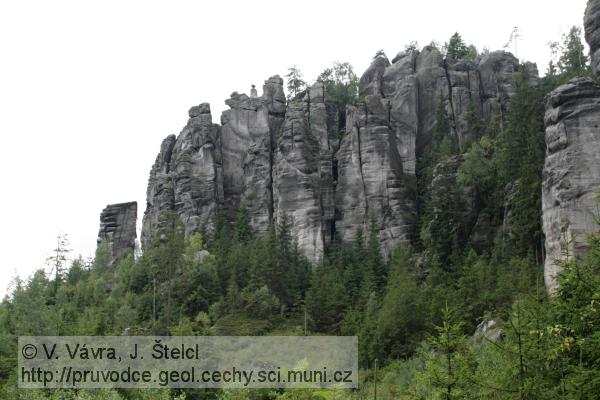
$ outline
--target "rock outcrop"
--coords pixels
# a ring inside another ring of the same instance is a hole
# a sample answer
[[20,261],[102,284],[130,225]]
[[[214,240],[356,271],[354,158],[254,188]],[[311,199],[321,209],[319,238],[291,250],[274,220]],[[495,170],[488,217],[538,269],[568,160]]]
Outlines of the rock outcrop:
[[127,202],[129,203],[112,204],[107,206],[102,212],[100,216],[100,227],[98,237],[98,243],[105,241],[109,246],[111,258],[111,264],[125,255],[135,250],[135,240],[137,236],[136,230],[137,212],[137,202]]
[[[437,48],[429,46],[420,51],[415,50],[399,53],[391,62],[384,56],[376,57],[360,80],[360,100],[358,105],[339,111],[329,97],[322,83],[316,83],[287,102],[283,90],[283,81],[278,75],[265,81],[262,97],[252,97],[234,92],[225,103],[231,108],[223,113],[220,126],[211,123],[210,108],[205,104],[191,109],[188,124],[177,138],[170,136],[164,141],[149,178],[147,206],[143,224],[142,243],[146,244],[158,233],[165,210],[180,215],[187,235],[202,229],[210,231],[217,213],[222,212],[228,222],[232,223],[239,208],[247,209],[251,225],[258,234],[265,232],[270,224],[287,215],[291,223],[291,232],[303,252],[312,261],[318,260],[333,239],[352,240],[359,230],[367,231],[374,221],[385,253],[389,254],[395,246],[414,237],[416,221],[416,161],[420,154],[429,151],[440,103],[446,110],[452,126],[450,133],[464,147],[478,135],[468,125],[468,118],[474,116],[484,124],[496,115],[502,116],[515,89],[511,83],[519,61],[508,52],[494,52],[483,55],[472,61],[447,62]],[[537,71],[531,63],[532,83],[537,79]]]
[[336,230],[342,240],[352,240],[359,229],[366,233],[372,223],[376,224],[384,253],[389,254],[398,243],[410,241],[414,229],[416,214],[415,144],[417,133],[418,84],[413,72],[412,53],[392,64],[384,57],[377,57],[360,80],[360,90],[364,97],[364,103],[356,107],[349,107],[346,114],[346,132],[336,156],[338,168],[338,184],[336,190],[336,205],[340,216],[336,222]]
[[282,123],[286,105],[282,79],[276,76],[265,82],[263,97],[251,98],[243,94],[233,93],[226,103],[232,108],[224,112],[221,119],[222,126],[213,123],[209,104],[204,103],[190,109],[188,123],[177,137],[170,135],[162,142],[161,149],[151,170],[147,192],[147,205],[142,226],[142,244],[146,245],[159,233],[162,220],[171,212],[178,214],[183,224],[186,236],[201,230],[211,231],[219,211],[232,220],[240,207],[248,208],[252,227],[259,232],[265,232],[273,219],[271,170],[273,138]]
[[323,254],[324,248],[333,239],[335,222],[335,163],[333,156],[336,144],[331,142],[330,132],[338,128],[337,109],[328,101],[323,83],[317,83],[301,93],[289,102],[284,123],[280,130],[274,155],[273,175],[274,181],[274,207],[277,219],[287,216],[292,224],[291,233],[298,243],[299,247],[309,259],[316,262]]
[[256,98],[234,92],[226,103],[231,109],[224,111],[221,120],[221,150],[223,158],[223,190],[225,201],[225,215],[232,220],[239,209],[247,208],[252,228],[259,234],[266,232],[273,219],[272,160],[276,141],[276,136],[284,118],[286,106],[285,96],[283,90],[283,81],[278,75],[268,79],[263,86],[263,95]]
[[[558,287],[556,277],[560,270],[557,260],[582,255],[588,248],[586,236],[598,230],[597,220],[599,211],[597,199],[597,191],[600,186],[600,87],[592,78],[576,78],[556,89],[547,96],[545,117],[547,150],[543,173],[542,192],[543,225],[546,254],[544,270],[545,286],[550,293],[554,293]],[[600,76],[600,0],[589,0],[584,14],[585,37],[590,47],[591,66],[594,73]]]
[[600,0],[590,0],[587,5],[584,16],[585,38],[590,48],[591,64],[592,69],[595,74],[600,74]]
[[543,173],[542,195],[543,225],[545,236],[546,257],[544,274],[546,287],[551,293],[557,289],[556,274],[561,270],[554,262],[565,257],[581,255],[587,248],[586,235],[597,230],[598,204],[596,200],[596,192],[600,184],[600,86],[589,78],[577,78],[559,87],[548,95],[545,116],[547,152]]
[[151,170],[147,192],[147,204],[142,227],[142,243],[146,244],[159,232],[162,220],[168,217],[167,212],[176,212],[180,217],[187,235],[213,226],[218,212],[224,201],[223,188],[223,175],[220,140],[220,126],[213,124],[209,105],[204,103],[190,109],[188,123],[177,138],[173,135],[168,136],[161,145],[161,149]]

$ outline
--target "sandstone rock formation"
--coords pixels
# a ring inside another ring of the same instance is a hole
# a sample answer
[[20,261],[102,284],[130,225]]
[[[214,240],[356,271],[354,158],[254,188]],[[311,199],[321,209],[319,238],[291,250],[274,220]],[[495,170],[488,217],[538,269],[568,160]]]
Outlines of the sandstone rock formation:
[[560,270],[555,261],[569,255],[573,256],[580,255],[587,249],[586,234],[597,230],[598,204],[596,200],[596,191],[600,185],[600,86],[589,78],[577,78],[551,92],[547,99],[545,119],[547,151],[543,175],[542,201],[543,213],[543,227],[546,239],[545,281],[547,289],[551,292],[556,290],[556,275]]
[[162,143],[160,152],[151,170],[147,193],[147,203],[142,230],[142,243],[147,243],[159,230],[161,219],[166,217],[165,212],[176,211],[184,226],[186,235],[199,231],[204,227],[213,226],[219,208],[223,202],[223,179],[219,125],[213,124],[209,105],[205,103],[190,109],[188,123],[177,138],[173,135],[168,136]]
[[[366,230],[375,222],[384,251],[388,255],[395,246],[414,237],[416,218],[416,161],[420,154],[429,150],[439,104],[445,107],[450,118],[453,134],[462,145],[478,138],[468,128],[468,115],[475,115],[484,123],[505,112],[509,98],[515,91],[512,78],[519,61],[508,52],[494,52],[483,55],[470,62],[463,61],[448,63],[437,48],[429,46],[420,51],[415,50],[399,53],[391,62],[384,56],[376,57],[360,80],[360,103],[339,111],[327,94],[323,84],[316,83],[286,103],[282,79],[276,75],[265,82],[262,97],[252,97],[234,92],[225,103],[231,108],[223,113],[220,126],[211,123],[210,108],[205,104],[191,109],[188,123],[179,136],[166,137],[150,174],[142,235],[144,245],[157,234],[165,210],[180,215],[187,235],[202,229],[210,231],[218,211],[232,224],[239,209],[246,208],[253,228],[259,234],[266,231],[269,225],[285,215],[290,218],[292,235],[297,239],[299,248],[313,261],[318,260],[333,238],[352,240],[359,229]],[[537,79],[537,71],[531,63],[532,83]]]
[[251,98],[244,94],[233,93],[226,103],[231,109],[224,111],[221,120],[221,149],[223,160],[223,187],[226,216],[232,219],[239,209],[247,208],[252,228],[258,233],[265,233],[273,219],[272,166],[273,150],[275,146],[277,133],[285,115],[286,103],[283,87],[283,81],[278,75],[268,79],[263,86],[263,95],[258,98]]
[[137,202],[124,203],[108,205],[102,212],[100,216],[100,227],[98,237],[98,243],[105,241],[108,243],[111,254],[111,263],[117,260],[135,249],[135,240],[137,236],[136,230],[137,212]]
[[584,18],[585,38],[590,47],[591,63],[592,70],[597,74],[600,74],[600,0],[590,0],[587,5]]
[[299,247],[313,262],[323,255],[324,247],[333,239],[334,230],[335,204],[334,199],[335,177],[334,144],[330,142],[329,132],[337,128],[337,109],[327,100],[324,85],[319,82],[289,101],[284,123],[280,130],[274,155],[273,175],[274,207],[277,218],[288,216],[292,223],[291,232],[298,242]]
[[232,108],[223,113],[221,120],[222,126],[213,123],[209,104],[204,103],[190,109],[188,123],[177,137],[170,135],[163,142],[155,163],[151,169],[147,192],[147,205],[142,226],[142,244],[145,245],[156,236],[166,212],[174,212],[178,214],[183,224],[186,236],[204,229],[210,232],[219,211],[234,219],[236,211],[243,207],[248,209],[253,228],[264,233],[272,219],[271,158],[274,136],[283,120],[285,109],[285,98],[282,79],[276,76],[265,82],[263,97],[252,98],[234,92],[226,103]]

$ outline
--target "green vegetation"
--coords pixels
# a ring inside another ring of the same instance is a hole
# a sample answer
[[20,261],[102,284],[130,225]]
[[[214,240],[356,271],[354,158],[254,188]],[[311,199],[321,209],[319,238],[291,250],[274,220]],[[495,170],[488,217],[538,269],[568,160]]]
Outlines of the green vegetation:
[[[133,399],[372,399],[375,389],[381,399],[595,399],[600,391],[600,235],[589,237],[591,249],[586,258],[563,260],[559,292],[549,300],[541,283],[542,246],[540,185],[544,152],[543,99],[559,82],[587,72],[587,59],[581,53],[580,33],[574,29],[565,38],[557,68],[536,86],[529,85],[526,67],[514,74],[516,91],[508,108],[484,124],[471,104],[466,118],[469,141],[461,144],[451,125],[444,97],[440,98],[431,146],[418,161],[419,236],[412,247],[399,246],[386,261],[381,252],[376,223],[349,242],[334,242],[322,260],[313,266],[301,255],[290,232],[290,221],[285,217],[260,238],[251,231],[247,210],[240,210],[232,227],[220,216],[212,232],[184,237],[177,214],[164,214],[161,235],[137,260],[131,255],[109,266],[109,248],[101,242],[93,262],[77,259],[66,269],[67,242],[60,239],[52,261],[53,274],[37,271],[26,282],[16,279],[11,292],[0,304],[0,399]],[[46,390],[16,390],[16,339],[18,335],[120,335],[124,333],[146,335],[275,335],[338,334],[359,336],[361,380],[358,390],[157,390]],[[318,77],[339,111],[357,101],[358,80],[348,63],[336,63]],[[469,59],[474,51],[455,33],[446,47],[450,59]],[[471,337],[481,322],[494,320],[502,340]],[[482,221],[499,228],[491,236],[475,241],[472,234]],[[305,85],[296,67],[290,69],[288,87],[294,95]],[[465,211],[465,192],[473,199],[471,212]]]
[[289,99],[294,97],[306,87],[306,83],[303,79],[303,75],[296,65],[292,67],[288,68],[288,74],[284,76],[287,78],[288,98]]
[[446,55],[449,60],[454,61],[463,59],[473,61],[477,55],[477,49],[472,45],[467,45],[462,38],[460,34],[456,31],[450,38],[449,42],[445,43],[444,48],[446,51]]
[[345,105],[356,104],[358,95],[358,77],[354,72],[352,66],[347,62],[334,62],[332,68],[326,68],[319,76],[316,80],[324,83],[326,92],[329,96],[331,100],[341,112],[345,112]]
[[565,81],[571,78],[579,76],[586,76],[591,75],[591,70],[588,57],[584,51],[585,49],[581,39],[581,28],[573,25],[568,33],[563,35],[562,42],[551,42],[550,45],[554,60],[551,60],[548,67],[548,75],[552,77],[560,75],[561,81]]

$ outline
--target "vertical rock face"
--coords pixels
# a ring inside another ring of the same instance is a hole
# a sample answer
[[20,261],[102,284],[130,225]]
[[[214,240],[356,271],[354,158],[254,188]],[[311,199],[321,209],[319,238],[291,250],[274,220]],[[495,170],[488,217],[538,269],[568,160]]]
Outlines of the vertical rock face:
[[100,216],[100,228],[98,236],[98,243],[105,240],[109,246],[111,254],[111,263],[117,260],[135,249],[135,240],[137,236],[136,230],[137,210],[137,202],[124,203],[108,205],[102,212]]
[[[267,231],[269,225],[286,215],[291,221],[291,232],[303,252],[312,261],[318,260],[334,237],[351,241],[359,229],[367,231],[373,221],[377,228],[384,252],[388,255],[398,243],[410,241],[414,234],[416,218],[416,162],[421,153],[429,151],[440,101],[446,110],[452,126],[451,134],[462,144],[478,139],[467,128],[467,117],[474,115],[483,122],[503,113],[514,90],[512,79],[519,62],[509,53],[495,52],[483,55],[471,62],[446,62],[437,48],[427,46],[421,51],[400,52],[391,62],[384,56],[376,57],[360,80],[360,103],[338,111],[320,82],[315,84],[286,103],[282,79],[277,75],[265,81],[262,97],[252,97],[234,92],[225,103],[231,108],[223,113],[220,127],[212,123],[208,104],[190,109],[190,120],[179,136],[166,138],[150,174],[141,242],[145,245],[159,230],[164,210],[176,212],[182,220],[187,235],[202,229],[210,230],[219,211],[232,224],[239,209],[247,208],[252,228],[259,234]],[[530,65],[533,84],[538,77],[534,65]]]
[[600,185],[600,87],[590,78],[577,78],[549,93],[547,100],[545,117],[547,150],[543,176],[542,196],[543,218],[543,227],[546,239],[545,282],[550,293],[556,290],[556,275],[560,270],[555,261],[564,257],[566,252],[573,256],[581,254],[587,249],[586,234],[598,230],[595,218],[598,212],[598,205],[596,201],[596,191]]
[[220,146],[219,125],[213,124],[209,105],[205,103],[189,109],[189,118],[187,126],[182,130],[174,145],[169,168],[173,187],[173,204],[183,223],[186,236],[203,228],[213,226],[219,208],[223,202],[223,173]]
[[[336,191],[336,206],[339,211],[336,229],[342,239],[347,240],[353,238],[359,228],[365,230],[371,221],[375,221],[380,230],[379,234],[384,251],[388,254],[399,243],[409,241],[413,235],[416,218],[416,160],[422,152],[427,151],[432,138],[438,107],[442,101],[450,120],[453,134],[461,146],[478,139],[467,128],[467,116],[470,112],[480,121],[487,124],[496,115],[502,117],[514,92],[513,77],[519,61],[508,52],[494,52],[480,56],[472,62],[462,61],[448,64],[436,48],[427,46],[421,51],[400,52],[391,63],[384,57],[377,57],[359,81],[365,104],[355,108],[351,107],[347,114],[347,132],[335,157],[338,161],[339,179]],[[533,85],[537,79],[537,71],[534,64],[528,64]]]
[[272,168],[272,150],[275,146],[276,136],[284,117],[286,104],[283,89],[283,80],[275,75],[265,82],[262,97],[253,98],[234,92],[226,103],[231,109],[224,112],[221,118],[221,149],[223,157],[224,178],[223,182],[226,216],[233,218],[238,209],[247,208],[252,228],[259,233],[265,233],[273,219]]
[[292,224],[291,233],[296,238],[299,247],[310,260],[315,261],[322,256],[325,245],[331,241],[333,233],[334,215],[334,166],[332,146],[330,143],[329,132],[337,127],[337,110],[333,110],[334,106],[327,102],[324,85],[317,83],[294,98],[288,105],[285,120],[279,134],[274,155],[273,177],[274,181],[274,207],[277,218],[289,217]]
[[590,47],[591,63],[591,67],[595,74],[600,74],[600,0],[589,0],[587,6],[584,18],[585,38]]
[[144,215],[141,236],[142,245],[146,245],[157,233],[159,229],[161,216],[165,212],[174,210],[174,189],[170,175],[170,163],[176,139],[175,135],[169,135],[161,144],[160,151],[151,169],[147,191],[147,200],[146,209]]
[[360,81],[360,89],[365,98],[364,105],[348,108],[346,119],[346,134],[335,157],[338,161],[338,183],[336,191],[336,206],[339,211],[336,228],[342,240],[350,240],[354,238],[358,230],[367,231],[372,221],[376,224],[384,251],[387,255],[399,243],[410,239],[415,219],[415,145],[417,129],[417,84],[413,69],[412,54],[401,58],[392,66],[385,57],[377,57]]
[[183,224],[186,236],[201,230],[210,231],[220,210],[232,221],[236,211],[243,207],[248,209],[253,229],[264,233],[272,219],[271,158],[274,134],[282,123],[286,105],[282,79],[276,76],[265,81],[263,97],[251,98],[243,94],[234,93],[226,103],[232,108],[223,113],[221,126],[213,124],[209,103],[204,103],[190,109],[188,123],[177,137],[170,135],[163,142],[155,163],[151,169],[147,192],[147,205],[142,226],[142,245],[146,245],[158,234],[165,212],[174,212],[178,214]]
[[210,229],[213,225],[219,208],[223,203],[223,175],[219,126],[213,123],[208,103],[190,108],[188,123],[177,138],[173,135],[168,136],[162,143],[160,152],[151,170],[147,192],[147,206],[144,217],[142,231],[142,242],[145,246],[160,230],[160,224],[166,212],[176,212],[182,221],[186,235],[199,231],[204,228]]

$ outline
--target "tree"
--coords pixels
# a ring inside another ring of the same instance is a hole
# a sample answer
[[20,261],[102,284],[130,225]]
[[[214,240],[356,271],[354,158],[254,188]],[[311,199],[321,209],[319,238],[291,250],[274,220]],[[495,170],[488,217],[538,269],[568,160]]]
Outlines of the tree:
[[472,60],[477,56],[477,50],[473,45],[467,46],[460,34],[457,32],[451,36],[450,41],[445,44],[447,58],[453,61],[459,60],[463,59]]
[[[432,149],[430,158],[425,161],[429,161],[429,167],[432,168],[435,163],[458,153],[458,138],[453,132],[446,106],[446,99],[441,91],[440,94],[436,111],[436,120],[432,134]],[[423,153],[422,157],[426,155]]]
[[358,97],[358,77],[354,72],[351,64],[347,62],[337,62],[336,60],[331,68],[326,68],[319,76],[316,80],[325,84],[325,90],[337,107],[340,112],[345,112],[345,105],[355,104]]
[[432,398],[448,400],[469,398],[473,385],[471,380],[474,370],[474,362],[473,355],[466,338],[462,332],[461,323],[457,322],[455,313],[446,306],[442,311],[442,324],[435,327],[436,335],[429,338],[428,342],[431,347],[432,351],[426,354],[426,362],[425,371],[419,375],[419,379],[430,388]]
[[515,194],[510,198],[511,216],[511,241],[519,255],[523,255],[530,251],[535,254],[541,254],[542,234],[540,222],[541,204],[541,175],[545,156],[544,115],[544,100],[545,91],[543,85],[532,86],[528,83],[529,79],[527,70],[522,67],[515,76],[516,91],[515,95],[511,97],[506,126],[502,133],[498,138],[498,151],[494,155],[494,163],[498,173],[500,181],[499,187],[505,187],[510,184],[515,186]]
[[560,52],[557,64],[558,69],[565,79],[569,79],[576,76],[584,76],[590,74],[590,68],[588,64],[589,60],[587,55],[584,52],[584,46],[581,37],[581,28],[576,26],[572,26],[567,34],[562,35],[562,44],[552,43],[551,46],[555,52]]
[[234,241],[238,242],[242,242],[247,243],[252,237],[252,232],[250,226],[250,222],[248,212],[246,208],[242,208],[238,213],[234,226],[233,231],[233,237]]
[[418,42],[416,41],[411,41],[409,44],[405,45],[404,51],[407,52],[413,52],[418,50],[419,48]]
[[[160,330],[165,331],[171,325],[175,308],[173,302],[173,280],[180,274],[183,262],[183,255],[185,244],[181,222],[178,214],[174,212],[162,212],[161,217],[162,223],[161,236],[153,241],[145,252],[140,262],[144,268],[143,277],[144,290],[150,289],[151,294],[153,325],[156,330],[156,321],[161,323]],[[166,298],[166,305],[160,301]]]
[[52,272],[50,272],[54,274],[54,294],[55,296],[58,289],[59,283],[63,278],[65,270],[64,266],[67,260],[67,255],[72,250],[68,248],[69,246],[68,236],[66,234],[62,234],[57,236],[57,247],[53,251],[53,256],[48,257],[47,261],[52,268]]
[[377,332],[377,339],[380,343],[384,353],[377,355],[381,359],[386,356],[393,358],[400,358],[410,356],[421,339],[425,326],[425,315],[421,312],[423,305],[423,294],[417,284],[417,278],[411,267],[411,253],[406,247],[400,246],[395,250],[391,263],[391,268],[387,286],[381,309],[378,315]]
[[310,330],[314,332],[322,332],[335,333],[339,332],[340,325],[347,307],[347,292],[342,280],[340,270],[324,263],[312,269],[311,285],[307,292],[306,299],[306,303],[310,324]]
[[287,87],[289,92],[288,99],[295,97],[298,93],[304,89],[307,83],[303,79],[303,75],[296,65],[292,67],[288,68],[288,73],[285,77],[287,78]]
[[369,236],[366,249],[366,273],[363,290],[365,298],[368,298],[372,292],[381,293],[385,285],[386,279],[386,272],[385,263],[382,256],[379,240],[379,228],[377,223],[374,218],[370,221]]

